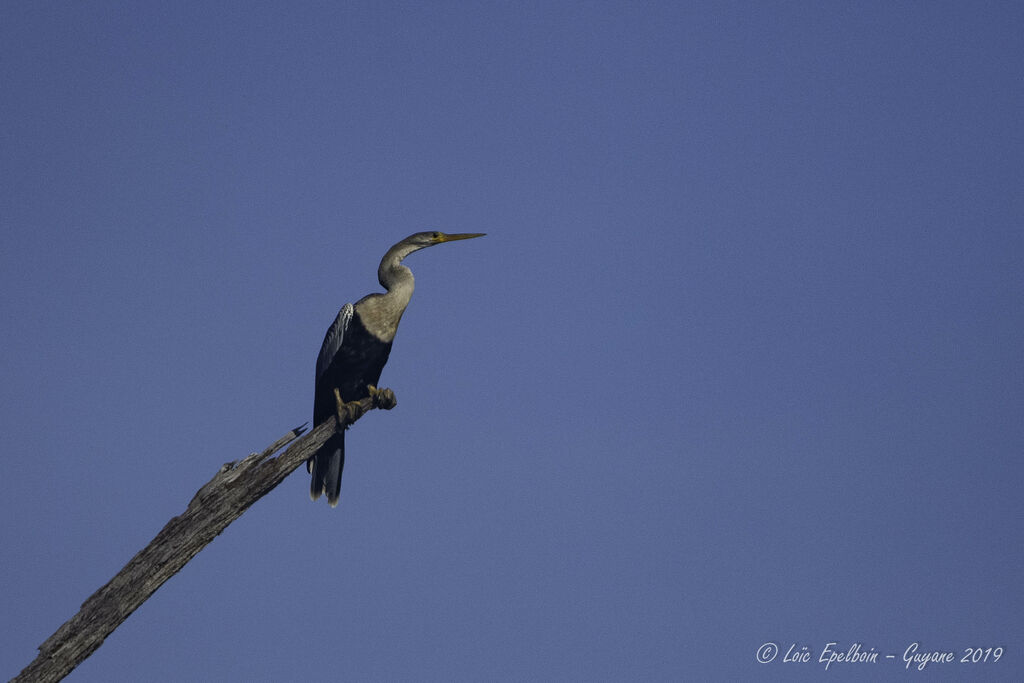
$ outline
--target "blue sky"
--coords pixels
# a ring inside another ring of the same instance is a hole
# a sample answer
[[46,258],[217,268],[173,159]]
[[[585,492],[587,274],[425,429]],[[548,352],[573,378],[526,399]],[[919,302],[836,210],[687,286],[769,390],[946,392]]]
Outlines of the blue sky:
[[[1004,647],[999,663],[930,665],[920,678],[1018,680],[1024,675],[1022,561],[1024,205],[1021,131],[1024,13],[1015,3],[597,3],[33,3],[4,7],[0,24],[0,317],[0,424],[6,448],[0,521],[0,675],[15,676],[42,642],[184,507],[221,464],[262,448],[311,415],[314,358],[338,307],[376,289],[376,263],[391,243],[424,228],[489,235],[411,255],[417,288],[381,382],[397,392],[398,409],[365,417],[350,433],[340,507],[310,503],[306,473],[298,472],[250,510],[130,617],[68,680],[871,680],[906,676],[901,655],[916,641],[922,651]],[[828,642],[896,655],[896,661],[823,667],[815,661]],[[792,644],[814,652],[808,665],[779,661]],[[766,665],[754,656],[769,641],[784,651]]]

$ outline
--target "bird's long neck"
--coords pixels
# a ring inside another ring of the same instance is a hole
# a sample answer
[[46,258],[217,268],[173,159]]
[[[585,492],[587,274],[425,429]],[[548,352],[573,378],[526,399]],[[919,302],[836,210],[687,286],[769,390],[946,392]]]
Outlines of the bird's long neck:
[[382,258],[378,271],[378,278],[380,283],[388,292],[383,296],[389,300],[389,306],[398,310],[400,315],[409,303],[414,289],[414,278],[410,269],[400,263],[404,258],[422,247],[405,244],[398,244],[391,248]]
[[371,295],[360,302],[361,316],[369,331],[382,340],[389,342],[393,339],[402,315],[409,303],[414,290],[414,278],[410,269],[400,263],[406,256],[422,247],[400,244],[391,248],[384,256],[378,270],[378,278],[381,285],[387,290],[385,294]]

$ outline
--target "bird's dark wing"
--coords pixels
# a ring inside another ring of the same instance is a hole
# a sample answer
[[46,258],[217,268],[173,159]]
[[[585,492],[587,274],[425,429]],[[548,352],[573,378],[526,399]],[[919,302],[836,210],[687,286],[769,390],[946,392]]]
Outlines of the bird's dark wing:
[[342,346],[345,334],[354,313],[354,305],[348,302],[340,310],[334,322],[327,331],[318,356],[316,366],[316,380],[320,378],[330,365],[334,357]]
[[[325,491],[332,507],[337,505],[339,495],[341,475],[344,463],[344,433],[339,432],[328,439],[318,452],[307,460],[307,469],[312,475],[310,493],[311,499],[316,500]],[[334,387],[327,387],[321,392],[321,381],[343,344],[347,330],[354,314],[354,306],[350,302],[341,308],[335,320],[327,331],[318,356],[316,366],[316,383],[314,405],[314,423],[318,423],[332,413],[335,405],[329,391]]]

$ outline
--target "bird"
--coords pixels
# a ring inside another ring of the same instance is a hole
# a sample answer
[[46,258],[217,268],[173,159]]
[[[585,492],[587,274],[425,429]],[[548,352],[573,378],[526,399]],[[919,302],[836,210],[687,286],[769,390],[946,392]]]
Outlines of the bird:
[[[382,392],[376,388],[383,368],[388,360],[397,327],[414,291],[414,278],[410,269],[401,262],[413,252],[440,244],[484,236],[484,232],[449,234],[433,231],[415,233],[393,245],[383,256],[378,269],[378,280],[387,292],[369,294],[356,302],[344,304],[327,331],[316,361],[313,419],[314,427],[336,415],[344,403],[356,401]],[[324,493],[331,507],[337,507],[345,455],[344,430],[338,430],[307,461],[307,471],[311,474],[310,497],[314,502]]]

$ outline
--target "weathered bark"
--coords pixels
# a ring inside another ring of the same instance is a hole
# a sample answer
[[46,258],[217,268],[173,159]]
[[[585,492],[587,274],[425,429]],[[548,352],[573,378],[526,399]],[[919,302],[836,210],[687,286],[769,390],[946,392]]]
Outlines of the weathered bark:
[[[333,417],[300,439],[305,426],[294,429],[263,451],[223,465],[210,481],[199,489],[183,513],[171,519],[149,544],[131,559],[120,572],[85,601],[77,614],[64,624],[39,647],[39,656],[11,681],[59,681],[98,648],[107,636],[164,583],[256,501],[271,490],[314,453],[336,429],[348,427],[373,407],[390,408],[394,403],[367,398],[348,404],[341,423]],[[289,447],[277,457],[270,457],[290,443]]]

